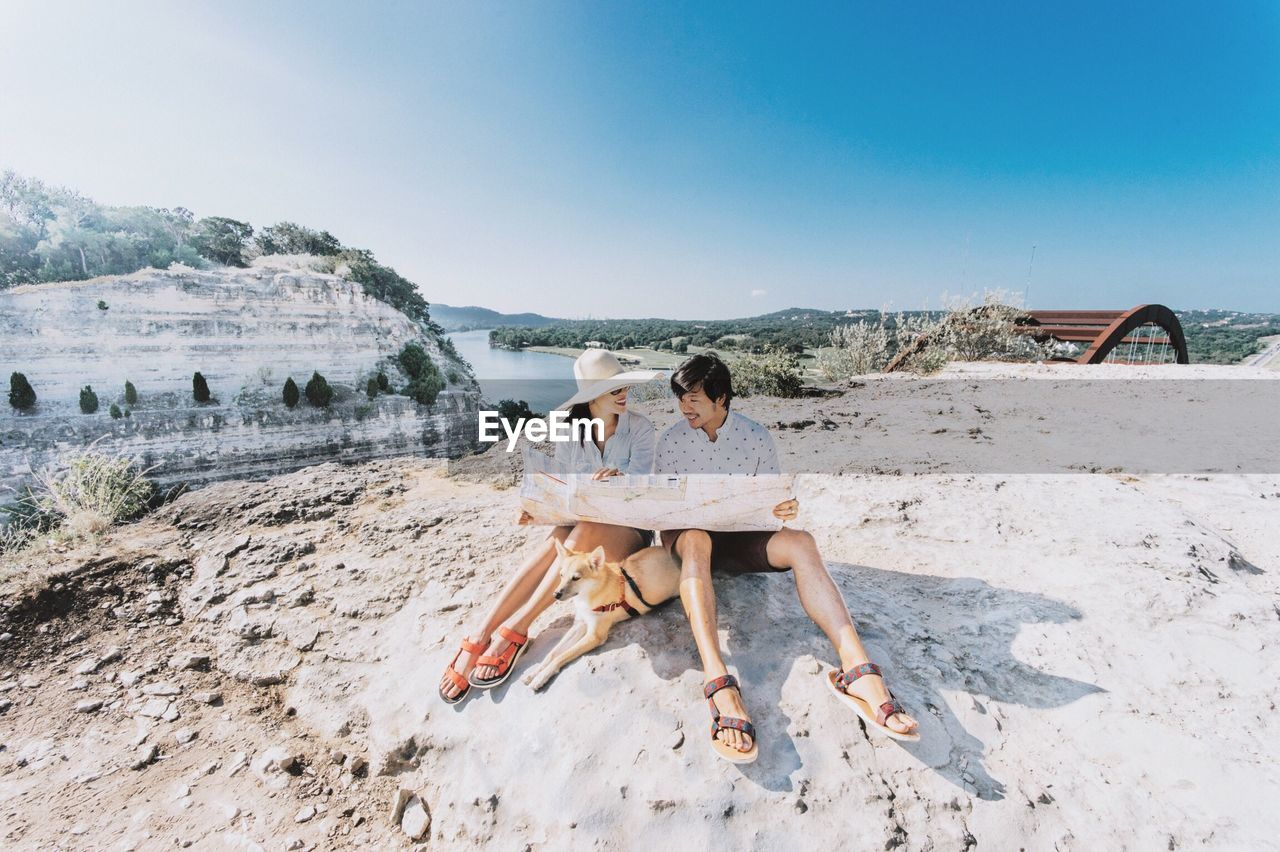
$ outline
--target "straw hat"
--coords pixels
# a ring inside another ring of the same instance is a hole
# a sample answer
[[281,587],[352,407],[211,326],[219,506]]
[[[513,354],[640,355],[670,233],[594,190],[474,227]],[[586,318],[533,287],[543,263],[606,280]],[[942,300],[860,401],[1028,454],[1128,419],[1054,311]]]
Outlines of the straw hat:
[[648,382],[664,373],[659,370],[647,370],[625,371],[616,356],[610,351],[603,349],[588,349],[574,362],[574,374],[579,392],[554,410],[566,411],[576,404],[589,401],[604,394],[623,387]]

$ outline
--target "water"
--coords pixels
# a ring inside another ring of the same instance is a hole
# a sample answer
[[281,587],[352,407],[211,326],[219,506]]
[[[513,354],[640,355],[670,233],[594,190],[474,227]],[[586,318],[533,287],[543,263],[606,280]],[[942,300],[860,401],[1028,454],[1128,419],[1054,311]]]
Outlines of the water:
[[488,330],[476,330],[448,334],[458,352],[472,365],[484,399],[495,405],[503,399],[526,400],[533,412],[546,413],[572,396],[578,390],[573,377],[573,360],[563,356],[544,353],[490,348],[488,344]]

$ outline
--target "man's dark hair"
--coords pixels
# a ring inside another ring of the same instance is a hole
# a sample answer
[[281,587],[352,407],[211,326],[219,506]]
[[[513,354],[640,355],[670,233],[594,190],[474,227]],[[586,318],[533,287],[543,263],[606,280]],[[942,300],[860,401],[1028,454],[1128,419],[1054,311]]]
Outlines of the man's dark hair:
[[671,377],[671,389],[677,398],[691,391],[699,389],[713,402],[722,400],[727,410],[734,395],[730,372],[728,368],[718,356],[712,353],[694,355],[684,362]]

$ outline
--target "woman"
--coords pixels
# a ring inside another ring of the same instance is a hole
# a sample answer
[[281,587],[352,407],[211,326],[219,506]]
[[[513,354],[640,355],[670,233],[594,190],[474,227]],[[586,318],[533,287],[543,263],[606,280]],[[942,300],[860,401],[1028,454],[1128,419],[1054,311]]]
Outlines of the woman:
[[[440,697],[449,704],[460,702],[473,686],[484,689],[495,687],[508,679],[527,642],[527,633],[534,620],[554,601],[556,540],[575,551],[586,552],[603,545],[608,562],[620,561],[649,543],[649,532],[635,528],[582,521],[574,526],[557,526],[517,570],[476,630],[461,642],[460,649],[446,670],[439,685]],[[579,392],[555,410],[568,410],[572,421],[596,419],[603,423],[603,429],[580,429],[581,440],[556,443],[555,458],[564,470],[601,479],[614,475],[651,473],[654,465],[655,431],[651,421],[626,407],[630,385],[646,382],[660,375],[660,371],[626,371],[610,351],[593,349],[582,353],[573,366]],[[523,511],[518,522],[525,525],[533,520]]]

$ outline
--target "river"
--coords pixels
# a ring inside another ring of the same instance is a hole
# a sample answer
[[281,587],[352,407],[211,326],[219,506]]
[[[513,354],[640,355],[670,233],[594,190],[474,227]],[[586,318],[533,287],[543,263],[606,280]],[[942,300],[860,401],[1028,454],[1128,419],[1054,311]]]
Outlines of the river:
[[488,344],[488,330],[475,330],[448,334],[459,354],[471,364],[485,400],[495,405],[503,399],[525,400],[533,411],[544,414],[576,393],[576,384],[573,378],[573,361],[567,357],[544,353],[490,348]]

